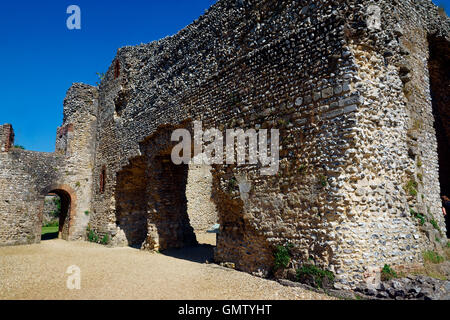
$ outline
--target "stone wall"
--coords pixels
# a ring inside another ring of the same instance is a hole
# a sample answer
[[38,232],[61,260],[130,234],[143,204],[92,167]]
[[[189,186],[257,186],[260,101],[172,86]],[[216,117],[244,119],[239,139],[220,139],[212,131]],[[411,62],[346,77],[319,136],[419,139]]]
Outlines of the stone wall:
[[0,152],[0,245],[12,245],[36,243],[40,241],[42,224],[42,214],[44,203],[44,198],[48,191],[50,191],[45,189],[57,179],[58,171],[61,167],[63,162],[61,158],[53,154],[47,153],[42,153],[17,149],[12,149],[7,152]]
[[218,217],[216,207],[212,199],[212,172],[211,174],[212,167],[208,165],[197,165],[193,163],[189,163],[188,178],[186,187],[187,209],[191,225],[195,232],[205,232],[210,229],[214,225],[218,223]]
[[[16,215],[5,213],[38,200],[38,186],[52,185],[51,190],[64,190],[71,198],[68,239],[83,239],[87,225],[101,236],[109,234],[112,245],[130,245],[149,250],[162,250],[196,243],[194,231],[217,219],[220,226],[215,254],[216,262],[233,262],[238,269],[265,277],[272,271],[274,249],[279,245],[292,244],[293,267],[311,262],[336,274],[337,288],[353,288],[385,264],[403,266],[422,262],[421,252],[429,247],[439,251],[446,229],[440,210],[440,179],[438,146],[446,142],[447,130],[436,127],[435,119],[447,119],[446,94],[432,83],[447,83],[448,79],[436,70],[447,65],[450,23],[429,0],[381,1],[358,0],[278,1],[272,0],[248,1],[220,0],[201,17],[175,35],[144,45],[120,48],[99,89],[77,83],[69,89],[64,105],[64,123],[57,131],[56,152],[41,161],[57,161],[58,172],[37,183],[20,184],[19,198],[6,198],[8,177],[22,173],[19,151],[2,152],[0,194],[5,199],[17,199],[10,206],[0,209],[0,222],[8,226]],[[186,165],[176,166],[170,161],[171,133],[178,128],[193,130],[193,120],[202,121],[204,129],[280,129],[280,166],[276,176],[260,175],[261,165],[214,165],[206,170]],[[26,234],[10,233],[1,228],[0,243],[18,243],[16,238],[26,239]],[[444,52],[437,59],[435,47]],[[25,230],[37,224],[28,221]]]
[[[377,2],[380,9],[380,27],[369,7],[371,1],[259,1],[251,4],[246,1],[219,1],[205,15],[175,35],[147,45],[121,48],[99,89],[99,120],[94,184],[98,190],[102,167],[107,169],[105,192],[94,194],[92,225],[101,232],[114,236],[121,231],[115,222],[118,197],[114,197],[117,173],[130,164],[130,160],[143,155],[147,169],[155,164],[141,143],[150,140],[163,128],[201,120],[206,128],[279,128],[282,147],[280,173],[273,177],[261,177],[256,167],[212,166],[212,193],[221,226],[215,260],[234,262],[239,269],[266,276],[273,262],[273,250],[276,245],[292,242],[295,264],[310,260],[337,273],[338,286],[349,287],[364,279],[364,273],[385,263],[402,264],[420,261],[420,251],[429,245],[409,209],[418,210],[422,195],[441,230],[446,230],[438,210],[439,185],[437,179],[436,154],[429,96],[428,87],[423,87],[423,108],[428,114],[429,127],[424,128],[422,166],[428,174],[422,173],[423,184],[417,187],[417,199],[412,199],[404,189],[411,179],[418,180],[418,172],[413,166],[419,159],[411,159],[407,137],[414,105],[402,102],[404,69],[396,61],[402,54],[401,45],[397,44],[397,21],[413,27],[423,34],[416,39],[405,31],[405,39],[425,44],[430,28],[425,22],[442,20],[430,2],[391,3],[387,1]],[[252,188],[247,199],[241,196],[237,185],[230,188],[230,181],[238,177]],[[423,60],[410,69],[417,69],[418,79],[426,73],[427,47],[416,53]],[[147,229],[152,248],[162,230],[154,225]],[[433,26],[448,35],[448,19]],[[155,190],[147,194],[150,209],[154,203]],[[410,14],[408,8],[430,8]]]
[[[96,115],[97,110],[96,89],[86,85],[74,84],[68,91],[64,106],[64,124],[58,131],[56,149],[56,153],[46,153],[29,151],[13,148],[3,148],[0,154],[0,245],[10,245],[30,243],[39,243],[41,235],[45,197],[50,191],[61,197],[62,205],[62,212],[60,222],[60,237],[70,240],[84,239],[89,219],[92,181],[93,157],[94,148]],[[1,126],[3,146],[4,136],[15,136],[10,125]],[[14,145],[12,140],[9,146]]]

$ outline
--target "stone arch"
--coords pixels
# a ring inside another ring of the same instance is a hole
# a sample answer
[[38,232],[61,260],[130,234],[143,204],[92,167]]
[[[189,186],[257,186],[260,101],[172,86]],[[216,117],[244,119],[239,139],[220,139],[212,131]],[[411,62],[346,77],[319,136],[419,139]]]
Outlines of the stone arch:
[[[72,234],[75,223],[77,199],[75,191],[71,187],[67,185],[62,184],[58,184],[47,187],[42,191],[42,197],[50,193],[53,193],[59,196],[61,200],[61,211],[59,225],[59,233],[58,237],[65,240],[69,240]],[[38,221],[42,222],[43,206],[40,210],[39,217]]]
[[129,164],[117,173],[117,181],[115,193],[116,201],[116,225],[123,230],[127,239],[128,245],[150,250],[164,250],[170,248],[176,248],[193,245],[197,243],[193,229],[189,222],[187,211],[186,189],[188,168],[187,164],[177,165],[173,164],[170,157],[172,148],[177,142],[171,142],[172,132],[176,129],[183,128],[190,129],[189,122],[184,122],[177,126],[162,125],[153,134],[140,143],[141,156],[130,159]]

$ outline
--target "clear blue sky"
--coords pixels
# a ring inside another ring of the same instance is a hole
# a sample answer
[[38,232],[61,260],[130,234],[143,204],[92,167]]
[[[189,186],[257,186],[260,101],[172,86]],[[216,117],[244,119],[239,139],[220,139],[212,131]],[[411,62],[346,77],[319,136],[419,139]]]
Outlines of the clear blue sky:
[[[54,148],[56,129],[62,122],[62,103],[67,90],[73,82],[82,82],[95,85],[97,78],[96,72],[105,72],[115,56],[117,48],[124,46],[150,42],[175,33],[192,22],[216,1],[212,0],[130,0],[126,1],[86,0],[43,0],[37,1],[5,0],[0,2],[0,70],[0,124],[12,123],[16,134],[16,143],[24,146],[30,150],[53,152]],[[81,30],[70,30],[66,29],[67,7],[73,3],[81,8]],[[444,5],[449,12],[450,0],[435,0]]]

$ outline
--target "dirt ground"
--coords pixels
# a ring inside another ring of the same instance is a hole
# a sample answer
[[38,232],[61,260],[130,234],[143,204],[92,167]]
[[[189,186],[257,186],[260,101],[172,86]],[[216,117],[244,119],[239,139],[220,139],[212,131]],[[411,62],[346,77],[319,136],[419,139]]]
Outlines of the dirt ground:
[[[284,287],[276,282],[252,276],[248,274],[205,262],[212,253],[215,235],[206,234],[198,236],[199,242],[204,243],[196,248],[180,250],[170,250],[163,253],[151,253],[129,248],[109,248],[101,245],[85,242],[68,242],[61,240],[52,240],[44,241],[40,244],[0,248],[0,299],[83,299],[87,300],[106,299],[172,299],[176,300],[235,299],[240,300],[253,299],[257,300],[274,299],[299,299],[303,300],[318,299],[333,299],[327,296],[297,288]],[[72,264],[80,268],[81,289],[67,289],[67,281],[70,276],[66,271]]]

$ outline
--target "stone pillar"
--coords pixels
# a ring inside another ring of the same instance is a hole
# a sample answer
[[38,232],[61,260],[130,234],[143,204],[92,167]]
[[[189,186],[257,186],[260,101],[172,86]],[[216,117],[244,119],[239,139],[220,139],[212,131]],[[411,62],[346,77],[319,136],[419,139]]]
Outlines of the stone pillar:
[[8,152],[14,145],[14,132],[11,124],[5,124],[0,126],[0,152]]

